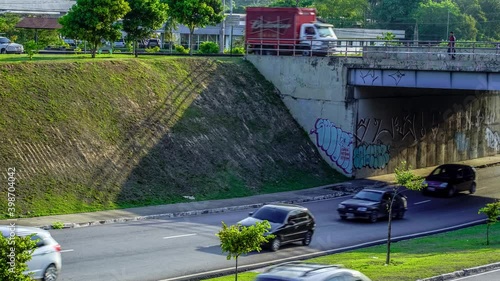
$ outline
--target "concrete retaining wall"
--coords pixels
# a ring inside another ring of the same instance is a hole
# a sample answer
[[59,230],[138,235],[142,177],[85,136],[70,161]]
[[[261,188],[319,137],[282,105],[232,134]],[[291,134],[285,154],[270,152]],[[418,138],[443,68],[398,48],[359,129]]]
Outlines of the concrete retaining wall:
[[394,60],[377,57],[285,57],[251,55],[247,57],[267,79],[275,85],[291,113],[316,145],[323,158],[333,167],[348,176],[363,177],[391,173],[400,162],[405,160],[415,168],[419,168],[498,154],[500,150],[500,91],[478,91],[423,89],[384,87],[354,87],[347,85],[347,72],[351,68],[398,69],[414,69],[444,71],[473,71],[500,70],[500,66],[485,62],[466,61],[449,63],[437,60]]

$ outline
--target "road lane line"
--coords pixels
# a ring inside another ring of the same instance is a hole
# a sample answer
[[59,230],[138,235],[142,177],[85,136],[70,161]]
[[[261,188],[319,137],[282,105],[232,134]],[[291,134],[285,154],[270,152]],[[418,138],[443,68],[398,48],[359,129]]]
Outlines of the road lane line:
[[423,201],[422,201],[414,203],[414,205],[417,205],[430,202],[432,200],[425,200]]
[[163,237],[163,239],[167,239],[178,238],[184,237],[198,235],[195,233],[191,233],[193,234],[187,234],[181,235],[171,236]]
[[67,252],[72,252],[75,250],[73,249],[69,249],[65,250],[61,250],[60,252],[62,253]]

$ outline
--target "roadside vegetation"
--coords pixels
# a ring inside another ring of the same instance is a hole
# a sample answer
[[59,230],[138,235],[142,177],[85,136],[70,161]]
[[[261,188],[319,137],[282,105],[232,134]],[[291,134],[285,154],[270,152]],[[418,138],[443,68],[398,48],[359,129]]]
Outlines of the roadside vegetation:
[[[83,212],[161,204],[248,196],[257,194],[308,188],[342,181],[346,178],[333,170],[323,161],[308,136],[292,117],[271,84],[265,80],[251,64],[240,58],[165,57],[145,56],[136,59],[129,55],[99,55],[93,60],[88,55],[52,56],[39,54],[30,59],[24,56],[8,55],[0,57],[0,71],[5,79],[0,80],[0,106],[10,109],[0,111],[0,167],[16,167],[16,215],[24,217]],[[7,210],[7,199],[0,202],[1,210]],[[2,189],[0,196],[8,197]]]
[[[485,231],[487,224],[476,226],[449,232],[418,238],[396,242],[392,241],[391,252],[391,261],[389,265],[385,265],[386,245],[373,246],[357,250],[324,256],[307,260],[309,262],[314,262],[326,264],[341,264],[346,267],[361,271],[374,281],[413,281],[460,270],[497,262],[500,255],[500,224],[490,225],[490,244],[486,246]],[[238,276],[239,281],[252,281],[258,273],[254,271],[240,272]],[[234,281],[234,274],[206,280],[215,281]]]

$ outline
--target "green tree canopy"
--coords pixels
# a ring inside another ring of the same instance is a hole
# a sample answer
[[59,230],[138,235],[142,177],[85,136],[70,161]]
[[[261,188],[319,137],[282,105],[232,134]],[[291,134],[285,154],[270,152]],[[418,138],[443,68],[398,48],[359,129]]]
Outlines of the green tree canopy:
[[93,59],[94,58],[98,48],[102,44],[102,40],[113,42],[121,37],[120,30],[121,26],[117,21],[123,18],[130,10],[129,4],[124,0],[77,0],[76,4],[72,6],[68,13],[59,19],[59,23],[63,26],[60,30],[62,35],[71,38],[83,40],[87,41],[90,45]]
[[470,40],[474,40],[477,34],[477,29],[475,29],[475,21],[471,16],[462,14],[458,5],[450,0],[439,1],[427,0],[420,4],[415,12],[414,17],[417,23],[418,23],[420,40],[430,40],[434,41],[447,40],[449,31],[453,31],[458,40],[462,40],[466,39]]
[[190,31],[190,54],[192,54],[193,36],[195,28],[201,27],[205,27],[208,25],[215,25],[221,22],[224,18],[223,8],[221,0],[185,0],[181,1],[175,0],[165,0],[169,7],[169,12],[173,19],[174,19],[179,23],[185,25]]
[[407,39],[412,39],[415,25],[415,21],[412,16],[420,4],[424,0],[405,0],[404,2],[401,0],[384,0],[382,1],[371,1],[372,5],[370,19],[375,27],[386,29],[401,30],[405,30]]
[[0,235],[0,280],[5,281],[30,281],[32,280],[31,276],[25,275],[24,273],[28,268],[26,263],[32,258],[32,254],[35,248],[36,242],[31,239],[32,235],[20,237],[21,236],[14,236],[6,238],[2,235]]
[[238,256],[254,251],[260,251],[263,244],[274,238],[274,235],[264,235],[270,230],[271,226],[268,221],[261,221],[252,226],[246,227],[239,224],[228,226],[222,221],[222,229],[215,235],[219,237],[221,243],[220,245],[223,252],[227,253],[226,259],[229,260],[235,257],[236,269],[235,280],[237,280],[238,268]]
[[[161,0],[127,0],[131,10],[127,13],[123,19],[123,29],[127,34],[127,38],[133,41],[135,47],[137,44],[137,39],[144,39],[150,36],[153,32],[161,27],[167,19],[168,5],[159,1]],[[134,48],[136,58],[138,55],[137,48]]]
[[314,5],[316,8],[319,16],[323,19],[332,24],[336,27],[351,27],[356,25],[360,22],[364,22],[365,13],[369,6],[368,4],[368,0],[315,0]]

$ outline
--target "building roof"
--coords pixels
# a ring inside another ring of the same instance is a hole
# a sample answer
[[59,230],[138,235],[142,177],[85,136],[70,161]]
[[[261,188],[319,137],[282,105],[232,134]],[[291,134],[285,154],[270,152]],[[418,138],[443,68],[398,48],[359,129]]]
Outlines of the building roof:
[[24,17],[16,26],[16,28],[38,29],[59,29],[62,27],[58,22],[58,18],[34,17]]
[[60,13],[64,13],[68,12],[71,7],[76,4],[76,0],[28,0],[0,0],[0,11],[7,11],[13,13],[44,13],[54,13],[52,12]]

